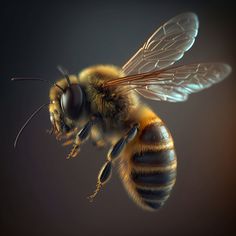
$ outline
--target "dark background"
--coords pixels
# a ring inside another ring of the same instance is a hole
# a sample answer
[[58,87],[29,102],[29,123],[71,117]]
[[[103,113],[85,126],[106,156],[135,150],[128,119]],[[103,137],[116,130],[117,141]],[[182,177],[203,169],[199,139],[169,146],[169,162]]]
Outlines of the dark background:
[[[1,121],[0,194],[0,235],[7,235],[127,235],[132,236],[151,235],[232,235],[235,228],[236,187],[235,124],[236,109],[235,78],[236,59],[235,54],[235,13],[233,4],[228,1],[129,1],[110,2],[100,1],[95,2],[59,1],[45,3],[41,1],[23,2],[9,2],[1,4],[0,15],[1,42],[0,47]],[[221,61],[229,63],[233,69],[232,74],[223,82],[201,93],[192,95],[187,102],[175,104],[146,101],[165,120],[173,135],[178,156],[178,175],[177,182],[170,198],[164,207],[159,212],[153,213],[142,211],[129,199],[115,170],[111,179],[92,205],[86,198],[94,189],[98,172],[104,162],[107,150],[99,151],[88,142],[83,146],[79,157],[72,160],[64,160],[69,150],[62,147],[53,137],[46,134],[45,130],[50,127],[48,111],[42,111],[34,121],[28,126],[19,142],[16,150],[13,149],[13,141],[19,129],[31,112],[42,104],[48,102],[49,85],[38,82],[26,82],[12,83],[9,79],[14,76],[38,76],[55,81],[59,76],[55,65],[62,64],[72,73],[76,73],[83,68],[97,63],[109,63],[121,66],[157,27],[172,17],[186,11],[192,11],[198,14],[200,21],[200,27],[196,42],[180,63],[187,63],[203,61]]]

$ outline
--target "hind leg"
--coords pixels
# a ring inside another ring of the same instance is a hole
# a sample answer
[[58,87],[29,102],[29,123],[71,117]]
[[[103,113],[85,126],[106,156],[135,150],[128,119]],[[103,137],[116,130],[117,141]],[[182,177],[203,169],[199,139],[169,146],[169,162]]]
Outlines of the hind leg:
[[102,186],[108,182],[111,177],[112,173],[112,169],[113,163],[120,155],[121,153],[124,149],[127,144],[128,143],[134,139],[138,131],[139,124],[134,124],[132,128],[128,131],[124,137],[120,138],[116,144],[110,149],[107,155],[107,160],[99,172],[98,177],[96,188],[96,189],[93,194],[88,197],[92,202],[94,198],[95,198]]
[[98,176],[98,180],[96,186],[96,188],[93,194],[88,197],[88,199],[92,202],[93,200],[96,196],[103,185],[108,182],[111,177],[112,171],[112,162],[110,161],[106,161],[106,163],[104,164],[99,172]]

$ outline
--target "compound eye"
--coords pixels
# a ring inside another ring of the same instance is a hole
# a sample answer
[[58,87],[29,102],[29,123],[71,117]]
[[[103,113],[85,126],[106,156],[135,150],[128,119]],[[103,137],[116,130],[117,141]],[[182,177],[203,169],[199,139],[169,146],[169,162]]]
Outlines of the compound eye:
[[61,98],[61,106],[64,113],[67,117],[73,120],[74,120],[78,119],[81,113],[82,106],[83,102],[83,92],[80,86],[78,85],[71,84],[62,95]]

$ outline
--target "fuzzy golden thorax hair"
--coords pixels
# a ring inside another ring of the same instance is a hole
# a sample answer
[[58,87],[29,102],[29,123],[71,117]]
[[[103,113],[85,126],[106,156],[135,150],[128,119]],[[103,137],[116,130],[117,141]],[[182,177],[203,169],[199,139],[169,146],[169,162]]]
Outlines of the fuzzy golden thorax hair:
[[120,68],[110,65],[99,65],[97,66],[90,67],[82,71],[79,75],[79,83],[84,87],[87,98],[90,103],[92,113],[100,113],[105,120],[109,122],[111,126],[116,124],[120,125],[129,119],[130,115],[138,105],[138,99],[134,92],[132,91],[127,92],[127,87],[104,87],[104,81],[125,76]]

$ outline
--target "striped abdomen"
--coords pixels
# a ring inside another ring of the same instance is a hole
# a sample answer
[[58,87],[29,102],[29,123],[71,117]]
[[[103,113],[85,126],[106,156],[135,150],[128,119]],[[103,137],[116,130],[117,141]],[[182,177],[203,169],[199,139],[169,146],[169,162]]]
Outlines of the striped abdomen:
[[172,137],[169,131],[160,119],[156,115],[156,119],[151,119],[150,123],[145,122],[141,123],[139,133],[134,141],[126,149],[122,155],[120,166],[120,173],[126,188],[129,193],[138,205],[148,210],[157,210],[163,205],[169,196],[175,182],[176,176],[176,168],[177,164]]

